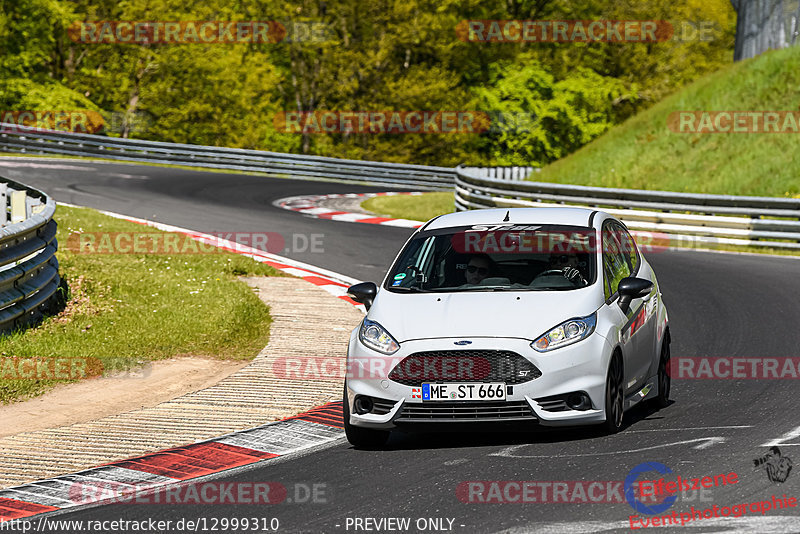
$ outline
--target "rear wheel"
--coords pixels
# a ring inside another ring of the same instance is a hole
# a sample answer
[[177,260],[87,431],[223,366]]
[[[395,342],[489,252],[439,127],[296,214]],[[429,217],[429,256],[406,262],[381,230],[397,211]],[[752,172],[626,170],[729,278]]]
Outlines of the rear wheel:
[[603,425],[604,430],[608,433],[616,433],[621,429],[624,413],[624,378],[622,362],[619,353],[613,355],[609,368],[606,383],[605,406],[606,421]]
[[390,434],[390,430],[380,430],[358,427],[350,424],[350,413],[347,395],[347,388],[345,385],[343,397],[343,416],[345,433],[348,441],[356,448],[364,448],[368,449],[381,447],[387,443]]
[[670,340],[669,335],[667,332],[662,345],[662,349],[660,357],[657,377],[658,381],[658,395],[654,400],[654,405],[659,408],[663,408],[669,405],[669,397],[671,386],[671,378],[669,372],[670,360],[671,356],[670,351]]

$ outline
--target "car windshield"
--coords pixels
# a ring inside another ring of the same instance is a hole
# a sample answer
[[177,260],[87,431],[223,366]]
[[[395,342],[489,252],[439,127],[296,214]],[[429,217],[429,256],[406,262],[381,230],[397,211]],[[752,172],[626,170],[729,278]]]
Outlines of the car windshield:
[[479,225],[422,232],[407,244],[390,271],[384,288],[394,292],[405,292],[532,291],[574,290],[589,286],[595,282],[595,231],[588,227],[537,224],[507,225]]

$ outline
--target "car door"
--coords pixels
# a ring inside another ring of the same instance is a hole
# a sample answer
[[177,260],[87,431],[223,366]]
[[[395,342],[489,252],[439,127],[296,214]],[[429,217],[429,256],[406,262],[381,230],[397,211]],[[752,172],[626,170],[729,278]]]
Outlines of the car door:
[[635,355],[635,377],[637,381],[636,389],[644,386],[647,379],[656,369],[653,365],[655,361],[657,319],[655,314],[657,301],[657,289],[656,281],[649,268],[642,269],[642,260],[633,238],[624,226],[615,221],[611,225],[619,236],[622,252],[631,268],[632,276],[647,279],[654,283],[651,291],[646,297],[632,300],[628,317],[629,321],[627,328],[633,342],[633,351]]
[[647,372],[643,367],[645,363],[645,354],[636,322],[643,307],[643,299],[634,299],[626,314],[622,311],[618,304],[618,284],[624,278],[635,275],[636,271],[630,257],[625,249],[628,245],[624,243],[623,228],[614,221],[610,220],[604,223],[602,233],[602,249],[604,294],[606,298],[606,306],[610,307],[609,311],[616,320],[618,337],[623,355],[625,374],[625,389],[626,395],[639,390],[643,385]]

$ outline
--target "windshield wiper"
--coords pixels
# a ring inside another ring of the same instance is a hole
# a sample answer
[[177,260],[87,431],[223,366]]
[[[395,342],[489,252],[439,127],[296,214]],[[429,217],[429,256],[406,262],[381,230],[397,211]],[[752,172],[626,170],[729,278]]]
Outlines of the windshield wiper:
[[477,291],[487,290],[492,291],[496,291],[517,290],[507,286],[501,286],[478,286],[467,288],[463,288],[459,291],[474,291],[479,290]]
[[537,286],[529,289],[536,291],[547,290],[557,290],[559,291],[564,290],[568,290],[579,289],[575,287],[555,286]]
[[452,293],[471,291],[512,291],[525,290],[525,288],[515,288],[507,286],[470,286],[466,287],[463,285],[461,286],[453,286],[432,288],[428,291],[433,292],[454,292]]
[[395,287],[390,287],[387,289],[392,290],[399,290],[409,292],[425,292],[427,291],[421,289],[421,288],[414,286],[393,286]]

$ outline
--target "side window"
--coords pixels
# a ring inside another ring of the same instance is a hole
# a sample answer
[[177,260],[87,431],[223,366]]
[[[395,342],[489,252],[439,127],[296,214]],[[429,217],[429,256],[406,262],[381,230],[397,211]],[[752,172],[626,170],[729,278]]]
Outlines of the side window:
[[423,244],[415,266],[417,270],[416,269],[417,282],[423,287],[431,278],[432,274],[435,249],[435,237],[431,236]]
[[403,287],[421,287],[427,282],[430,277],[431,250],[434,242],[434,237],[432,236],[422,240],[415,240],[403,259],[404,265],[397,272],[400,277],[390,281],[390,285],[399,285]]
[[622,247],[622,251],[631,268],[631,272],[636,272],[638,267],[639,257],[638,257],[636,245],[632,237],[625,227],[615,222],[616,223],[612,223],[615,230],[618,234]]
[[615,228],[611,223],[604,224],[602,235],[602,250],[604,277],[604,288],[605,298],[609,299],[617,290],[618,285],[621,279],[631,275],[632,270],[622,244],[620,242],[620,234],[619,229]]

